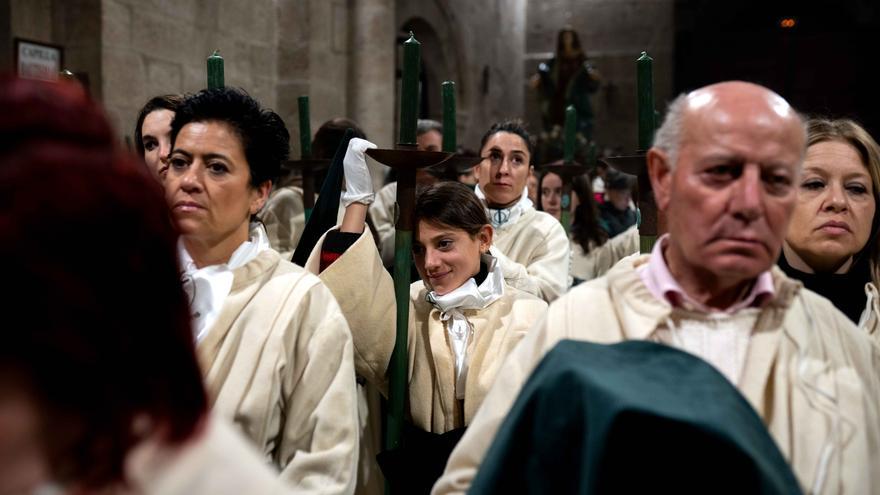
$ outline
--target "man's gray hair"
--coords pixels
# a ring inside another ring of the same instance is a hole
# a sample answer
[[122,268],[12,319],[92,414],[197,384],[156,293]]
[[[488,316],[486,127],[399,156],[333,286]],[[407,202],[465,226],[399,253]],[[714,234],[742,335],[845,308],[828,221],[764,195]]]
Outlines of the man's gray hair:
[[432,131],[436,131],[442,135],[443,129],[442,124],[436,120],[426,119],[419,119],[417,122],[417,136],[420,136],[428,132]]
[[[668,158],[668,166],[673,170],[677,162],[680,148],[684,135],[684,115],[686,111],[689,93],[680,93],[669,105],[662,124],[655,134],[654,139],[653,146],[665,152]],[[804,117],[799,113],[793,110],[802,128],[806,140],[806,123]],[[778,98],[788,106],[787,102],[777,95]],[[805,147],[802,153],[801,162],[805,153]]]
[[656,132],[654,138],[653,146],[665,152],[668,157],[668,163],[670,168],[674,168],[678,158],[678,154],[682,139],[684,114],[686,107],[688,94],[681,92],[669,105],[667,111],[661,126]]

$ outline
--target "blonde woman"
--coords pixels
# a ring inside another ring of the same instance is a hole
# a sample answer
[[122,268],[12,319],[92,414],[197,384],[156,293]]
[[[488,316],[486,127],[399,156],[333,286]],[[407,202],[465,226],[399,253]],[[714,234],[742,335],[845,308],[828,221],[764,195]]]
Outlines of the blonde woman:
[[880,191],[880,150],[875,140],[859,125],[851,120],[812,119],[808,123],[808,146],[798,189],[798,198],[779,262],[780,267],[791,277],[802,281],[807,288],[829,299],[855,323],[870,333],[880,343],[880,313],[878,297],[878,221],[877,208]]

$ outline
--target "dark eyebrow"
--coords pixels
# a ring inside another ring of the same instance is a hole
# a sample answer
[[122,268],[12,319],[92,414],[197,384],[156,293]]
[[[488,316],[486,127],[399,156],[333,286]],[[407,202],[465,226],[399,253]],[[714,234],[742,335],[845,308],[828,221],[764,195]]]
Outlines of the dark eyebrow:
[[[203,155],[203,160],[208,160],[218,158],[228,162],[232,161],[228,157],[221,153],[211,153]],[[181,154],[190,159],[194,158],[192,154],[180,148],[175,148],[170,154]]]
[[232,161],[225,155],[220,153],[210,153],[203,155],[204,160],[208,160],[218,158],[228,162]]
[[192,154],[184,150],[179,148],[174,148],[169,155],[178,154],[178,153],[184,155],[189,159],[193,158],[192,157]]

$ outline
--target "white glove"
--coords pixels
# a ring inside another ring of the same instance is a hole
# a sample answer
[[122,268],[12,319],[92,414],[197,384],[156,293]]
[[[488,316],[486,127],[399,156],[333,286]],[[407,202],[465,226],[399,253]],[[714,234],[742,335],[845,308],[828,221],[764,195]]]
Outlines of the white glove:
[[346,188],[341,197],[342,204],[346,207],[355,202],[370,205],[374,200],[374,196],[372,181],[366,162],[365,155],[365,150],[378,147],[373,143],[359,138],[351,138],[343,162]]

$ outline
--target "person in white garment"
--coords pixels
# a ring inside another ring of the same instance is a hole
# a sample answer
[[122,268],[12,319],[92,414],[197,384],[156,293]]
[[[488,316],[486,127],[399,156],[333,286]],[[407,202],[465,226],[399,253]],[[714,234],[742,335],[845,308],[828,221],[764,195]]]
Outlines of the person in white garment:
[[804,122],[783,98],[764,87],[744,82],[722,82],[679,96],[670,106],[647,157],[648,171],[659,209],[667,215],[669,232],[658,240],[651,254],[623,259],[603,277],[579,285],[551,305],[546,315],[510,354],[469,429],[452,454],[442,477],[434,487],[433,494],[466,492],[498,428],[527,378],[542,357],[563,338],[606,343],[642,338],[678,347],[709,362],[734,384],[761,417],[806,493],[870,493],[880,486],[880,350],[827,300],[804,288],[775,267],[795,204],[806,140]]
[[[175,232],[168,218],[161,187],[136,156],[123,151],[103,112],[78,84],[0,78],[0,105],[6,113],[0,121],[0,197],[0,253],[11,262],[4,272],[6,282],[13,286],[0,305],[7,315],[20,314],[27,325],[14,329],[7,325],[0,351],[0,495],[41,494],[237,495],[243,493],[295,493],[266,464],[257,451],[226,421],[211,415],[196,356],[186,296],[179,283]],[[60,236],[70,240],[60,257],[56,245]]]
[[492,253],[499,260],[508,282],[513,286],[542,298],[549,302],[566,292],[571,284],[569,273],[571,253],[568,237],[559,221],[545,212],[537,211],[528,196],[527,182],[531,169],[532,142],[521,121],[510,120],[496,123],[490,127],[481,140],[480,155],[483,159],[477,167],[478,184],[475,190],[478,197],[484,202],[490,222],[495,231]]
[[[545,302],[506,283],[500,266],[490,252],[494,233],[480,201],[466,185],[451,180],[427,186],[418,193],[415,205],[414,260],[421,279],[410,286],[408,417],[414,428],[402,451],[392,453],[382,468],[397,490],[401,479],[418,482],[404,486],[413,493],[424,492],[436,480],[453,445],[479,408],[505,357],[547,307]],[[347,188],[342,198],[347,210],[340,228],[327,233],[305,267],[319,273],[341,304],[352,329],[357,372],[387,394],[390,356],[394,346],[395,307],[392,280],[383,266],[364,222],[368,205],[373,200],[372,184],[363,153],[373,144],[353,138],[344,162]]]
[[266,109],[240,89],[225,88],[204,90],[185,98],[172,121],[172,150],[165,184],[166,200],[180,235],[179,248],[183,285],[190,297],[197,349],[214,411],[236,424],[298,493],[351,493],[354,486],[358,447],[358,426],[351,336],[345,318],[333,296],[318,278],[285,260],[269,247],[265,231],[253,218],[262,207],[289,151],[288,133],[280,116]]

